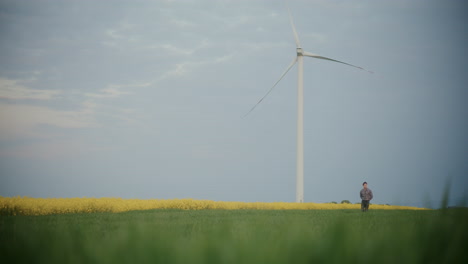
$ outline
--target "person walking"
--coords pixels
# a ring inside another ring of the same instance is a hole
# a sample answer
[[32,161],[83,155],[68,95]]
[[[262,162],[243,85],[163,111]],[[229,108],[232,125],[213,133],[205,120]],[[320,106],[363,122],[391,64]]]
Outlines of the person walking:
[[363,184],[363,188],[360,192],[360,197],[362,201],[361,204],[361,210],[364,212],[368,211],[369,207],[369,203],[371,199],[372,201],[373,195],[373,194],[371,190],[367,187],[367,182],[364,182]]

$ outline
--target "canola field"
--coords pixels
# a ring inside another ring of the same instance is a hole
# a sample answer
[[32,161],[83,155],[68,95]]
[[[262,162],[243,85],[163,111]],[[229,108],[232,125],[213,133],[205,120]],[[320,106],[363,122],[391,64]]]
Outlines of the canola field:
[[[106,198],[41,198],[19,197],[0,197],[0,215],[42,215],[59,214],[82,213],[109,212],[123,212],[141,210],[164,209],[201,210],[219,209],[222,210],[241,210],[245,209],[266,210],[323,210],[352,209],[356,210],[360,209],[360,204],[309,203],[265,202],[231,202],[204,200],[184,199],[170,199],[166,200],[152,199],[148,200],[136,199]],[[370,209],[399,210],[424,210],[424,208],[402,206],[382,205],[376,205],[372,204]]]

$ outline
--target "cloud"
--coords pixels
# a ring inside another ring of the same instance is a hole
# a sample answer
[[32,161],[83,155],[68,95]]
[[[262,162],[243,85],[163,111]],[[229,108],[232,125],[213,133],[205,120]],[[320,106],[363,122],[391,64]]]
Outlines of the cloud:
[[133,90],[152,86],[154,82],[149,82],[136,82],[125,84],[110,84],[104,89],[99,90],[99,92],[91,93],[85,93],[86,100],[83,102],[83,106],[91,112],[97,121],[112,120],[124,121],[128,125],[135,125],[139,123],[143,115],[139,108],[134,108],[130,105],[124,104],[115,104],[115,100],[118,100],[120,97],[132,95],[135,93],[128,90]]
[[171,19],[169,23],[170,23],[178,28],[184,29],[188,29],[193,28],[197,25],[196,24],[190,21],[179,19]]
[[83,105],[82,109],[75,111],[63,111],[51,109],[47,107],[22,104],[0,104],[0,127],[1,133],[0,140],[6,140],[21,137],[41,137],[39,135],[34,134],[33,129],[38,125],[44,124],[64,128],[80,128],[93,126],[97,125],[93,115],[92,106]]
[[245,48],[246,52],[255,52],[262,51],[270,49],[285,48],[289,47],[293,44],[292,43],[287,41],[277,42],[272,42],[268,41],[270,42],[244,42],[239,45],[241,47]]
[[0,78],[0,99],[8,99],[0,101],[0,140],[10,140],[18,138],[30,137],[34,138],[43,137],[44,135],[35,134],[34,128],[39,125],[49,125],[64,128],[79,128],[93,126],[97,124],[93,116],[93,110],[90,105],[82,104],[81,108],[75,111],[54,109],[49,106],[61,98],[58,95],[64,94],[60,91],[56,90],[45,90],[33,89],[23,84],[33,81],[16,80],[5,78]]
[[161,53],[166,54],[170,54],[171,56],[176,55],[188,56],[193,54],[199,50],[210,47],[212,44],[207,41],[207,40],[203,40],[197,45],[191,45],[190,47],[186,47],[178,46],[168,43],[164,44],[150,45],[144,48],[146,49],[157,50],[161,51]]
[[62,92],[55,90],[45,90],[31,89],[24,86],[20,84],[21,81],[4,78],[0,78],[0,99],[22,100],[26,99],[31,100],[50,100]]
[[86,98],[87,97],[94,98],[115,98],[119,97],[123,95],[128,95],[133,93],[127,91],[123,91],[124,89],[135,88],[142,88],[151,86],[153,84],[150,82],[134,82],[136,83],[124,84],[112,84],[108,85],[105,89],[101,89],[99,93],[85,93]]
[[101,90],[100,93],[86,93],[85,96],[93,98],[114,98],[119,97],[122,95],[130,94],[129,92],[125,92],[118,89],[118,86],[111,86],[113,85]]
[[85,146],[82,142],[70,140],[63,140],[51,141],[47,141],[41,142],[34,142],[29,144],[25,144],[12,147],[7,147],[3,149],[0,153],[0,157],[4,157],[27,158],[33,158],[38,159],[42,161],[46,160],[59,159],[64,157],[77,156],[81,153],[85,151],[89,152],[91,146]]
[[[21,81],[2,78],[0,82],[3,86],[0,86],[0,98],[11,99],[8,101],[0,101],[0,141],[29,138],[42,139],[52,137],[46,132],[35,129],[40,126],[45,125],[65,129],[71,129],[100,127],[104,125],[106,121],[110,119],[124,121],[128,124],[135,124],[139,122],[138,115],[141,113],[136,109],[113,104],[113,100],[125,95],[133,94],[127,89],[134,88],[139,88],[151,86],[153,84],[149,82],[138,82],[127,84],[110,84],[106,88],[94,93],[73,93],[73,98],[67,98],[78,103],[78,108],[71,110],[58,109],[52,106],[57,104],[55,103],[63,104],[64,97],[57,97],[58,91],[46,90],[36,90],[17,84]],[[29,99],[27,102],[22,99]]]
[[135,25],[131,24],[126,21],[121,21],[117,26],[104,30],[104,40],[100,42],[102,45],[110,47],[117,47],[124,44],[132,43],[136,43],[141,40],[141,36],[135,34]]
[[228,27],[233,28],[234,28],[245,25],[252,24],[252,21],[253,17],[244,15],[240,15],[242,16],[237,16],[225,18],[219,17],[219,19],[223,21]]
[[161,81],[165,79],[175,77],[179,77],[184,75],[190,72],[203,66],[210,65],[214,65],[224,63],[232,59],[234,57],[233,53],[228,55],[217,57],[215,57],[211,59],[198,61],[184,61],[186,62],[177,63],[173,69],[163,73],[158,79],[157,81]]
[[323,34],[313,33],[306,33],[301,35],[304,39],[308,38],[309,39],[315,43],[324,43],[328,41],[328,40],[327,36]]

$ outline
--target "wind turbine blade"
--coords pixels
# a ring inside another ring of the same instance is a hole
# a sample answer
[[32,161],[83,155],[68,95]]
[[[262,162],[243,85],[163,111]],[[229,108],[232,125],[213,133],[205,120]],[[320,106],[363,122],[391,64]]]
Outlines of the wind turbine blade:
[[301,47],[298,35],[294,24],[291,12],[288,4],[286,0],[286,3],[289,15],[290,22],[293,32],[296,44],[296,47],[299,48]]
[[285,71],[281,76],[279,79],[270,89],[253,107],[243,116],[243,118],[250,114],[268,95],[268,94],[272,92],[272,91],[275,87],[288,72],[294,65],[297,61],[297,57],[295,57],[291,63]]
[[320,59],[327,60],[335,62],[344,64],[350,66],[366,71],[370,73],[374,73],[373,72],[365,69],[361,67],[344,62],[329,58],[307,52],[303,52],[303,55],[306,56],[315,58]]

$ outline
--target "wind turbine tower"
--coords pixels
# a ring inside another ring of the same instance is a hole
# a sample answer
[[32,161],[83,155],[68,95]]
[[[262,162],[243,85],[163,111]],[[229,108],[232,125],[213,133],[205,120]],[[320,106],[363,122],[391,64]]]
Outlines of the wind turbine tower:
[[[296,176],[296,203],[304,203],[304,132],[303,134],[304,126],[304,115],[303,113],[304,105],[303,68],[303,56],[310,57],[317,59],[326,60],[343,64],[363,70],[367,71],[364,68],[340,61],[307,52],[302,49],[296,29],[293,20],[289,7],[287,7],[289,15],[289,18],[293,33],[296,45],[296,56],[278,80],[270,89],[250,110],[244,117],[246,116],[256,108],[276,86],[287,73],[297,62],[298,66],[297,108],[297,131]],[[367,72],[371,73],[373,72],[369,71]]]

